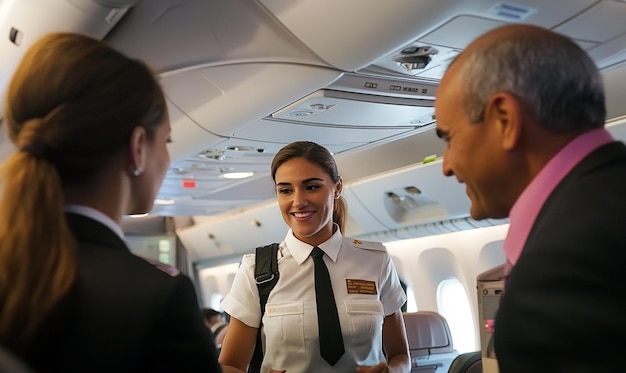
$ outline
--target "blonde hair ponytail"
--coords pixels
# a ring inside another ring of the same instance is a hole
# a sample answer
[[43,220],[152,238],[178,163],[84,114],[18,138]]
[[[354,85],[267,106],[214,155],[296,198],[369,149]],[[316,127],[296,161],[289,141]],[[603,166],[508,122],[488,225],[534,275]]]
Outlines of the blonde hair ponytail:
[[0,207],[0,338],[2,344],[18,345],[26,343],[61,298],[65,296],[71,287],[75,277],[76,261],[72,236],[67,226],[63,210],[63,195],[58,173],[52,164],[25,151],[20,151],[13,155],[2,167],[0,174],[4,182]]

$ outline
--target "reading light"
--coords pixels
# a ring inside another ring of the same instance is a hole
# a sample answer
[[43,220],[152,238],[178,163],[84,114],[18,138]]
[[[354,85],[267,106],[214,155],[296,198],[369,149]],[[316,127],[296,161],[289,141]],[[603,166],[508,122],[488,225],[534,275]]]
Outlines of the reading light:
[[415,70],[420,70],[425,68],[432,60],[431,56],[437,54],[438,50],[432,47],[428,46],[422,46],[418,47],[409,47],[402,50],[400,55],[393,57],[393,60],[402,66],[408,71],[411,72]]
[[241,179],[250,177],[254,175],[254,172],[250,171],[245,171],[247,172],[226,172],[222,174],[222,177],[229,179]]
[[158,198],[154,200],[154,204],[165,205],[170,205],[175,203],[176,202],[172,199],[160,199]]
[[141,213],[139,214],[134,214],[128,215],[128,217],[133,218],[139,218],[144,217],[148,215],[148,213]]
[[408,193],[414,195],[418,195],[422,193],[420,189],[414,186],[409,186],[404,188],[404,190]]
[[387,195],[392,201],[395,204],[400,207],[401,207],[406,210],[410,210],[419,207],[419,204],[411,196],[407,195],[400,196],[395,193],[391,192],[388,192]]

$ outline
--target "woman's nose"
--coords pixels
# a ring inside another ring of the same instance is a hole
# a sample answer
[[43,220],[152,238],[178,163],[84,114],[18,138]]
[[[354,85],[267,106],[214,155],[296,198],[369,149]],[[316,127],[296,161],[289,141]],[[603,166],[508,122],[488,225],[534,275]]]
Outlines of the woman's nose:
[[302,206],[306,206],[308,202],[308,201],[304,192],[305,191],[296,190],[293,194],[293,201],[294,205],[299,207]]

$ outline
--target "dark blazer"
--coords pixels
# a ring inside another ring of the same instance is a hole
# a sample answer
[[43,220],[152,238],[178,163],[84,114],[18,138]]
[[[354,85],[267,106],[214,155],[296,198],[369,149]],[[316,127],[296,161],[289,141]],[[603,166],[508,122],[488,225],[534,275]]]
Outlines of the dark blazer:
[[626,359],[622,358],[626,350],[626,228],[626,148],[622,142],[613,142],[595,150],[578,164],[562,181],[547,199],[532,228],[522,252],[508,279],[496,318],[495,333],[495,351],[501,373],[522,372],[621,372],[626,368]]
[[201,317],[194,288],[189,278],[182,275],[174,277],[131,253],[123,241],[107,227],[96,221],[80,215],[67,214],[68,222],[78,241],[79,271],[76,285],[68,297],[60,306],[58,312],[47,321],[24,360],[38,373],[51,372],[169,372],[222,372],[217,362],[215,346]]

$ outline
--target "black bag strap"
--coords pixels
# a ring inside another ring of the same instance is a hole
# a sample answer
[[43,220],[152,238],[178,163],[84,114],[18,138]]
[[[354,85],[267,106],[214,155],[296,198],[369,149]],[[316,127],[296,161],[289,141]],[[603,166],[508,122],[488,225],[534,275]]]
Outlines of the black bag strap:
[[[270,293],[277,282],[279,278],[278,263],[277,256],[279,244],[274,243],[269,245],[258,247],[256,248],[255,263],[255,279],[259,293],[261,313],[261,319],[265,311],[265,307]],[[247,371],[249,373],[256,373],[260,372],[261,365],[263,358],[261,331],[262,323],[258,330],[256,344],[252,359]]]

